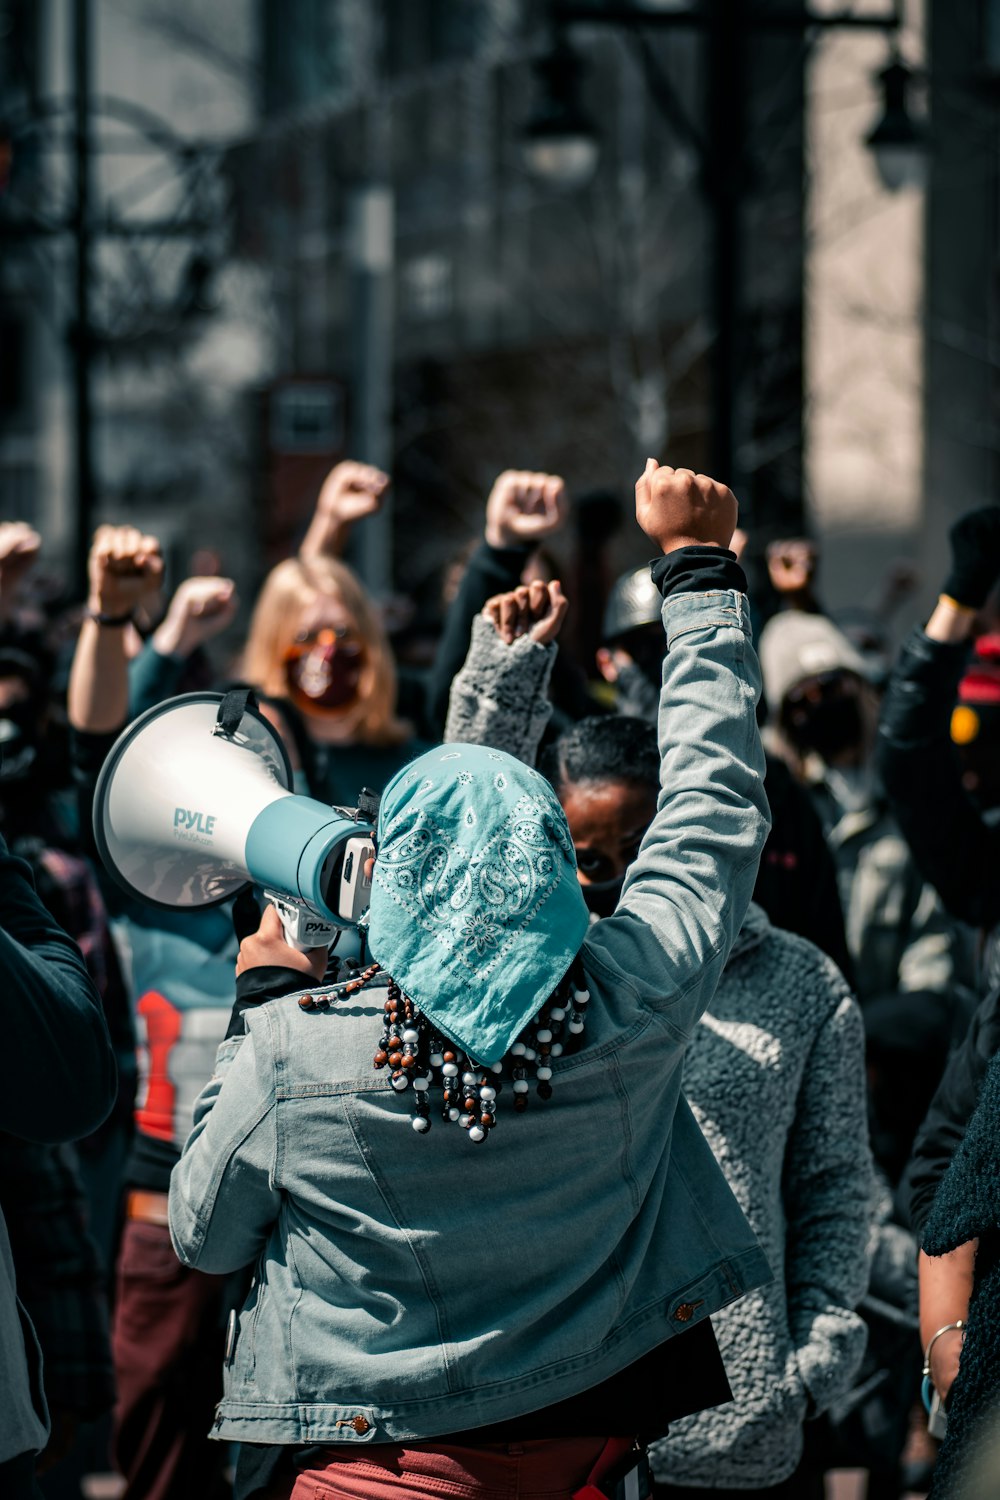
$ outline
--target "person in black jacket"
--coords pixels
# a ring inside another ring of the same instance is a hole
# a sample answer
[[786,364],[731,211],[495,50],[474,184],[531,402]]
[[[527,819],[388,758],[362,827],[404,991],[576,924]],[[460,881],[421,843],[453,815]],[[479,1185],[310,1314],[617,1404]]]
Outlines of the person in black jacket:
[[952,566],[926,628],[913,630],[892,673],[881,716],[876,751],[877,767],[897,820],[924,878],[936,888],[946,908],[955,917],[978,929],[989,930],[1000,920],[1000,825],[988,822],[963,785],[960,759],[950,734],[951,717],[977,616],[1000,576],[1000,506],[993,505],[964,516],[951,530]]
[[[990,822],[964,786],[960,756],[951,736],[952,711],[978,617],[1000,575],[1000,506],[993,505],[966,514],[951,528],[951,567],[926,628],[912,631],[892,675],[882,711],[876,751],[878,768],[896,817],[924,878],[934,885],[949,913],[983,933],[983,979],[996,978],[988,955],[997,949],[991,934],[1000,920],[1000,826]],[[1000,1043],[1000,993],[994,988],[980,1006],[963,1041],[951,1057],[915,1144],[907,1178],[911,1223],[923,1237],[934,1200],[977,1106],[983,1080]],[[920,1254],[921,1329],[931,1380],[943,1402],[948,1397],[959,1366],[973,1281],[975,1246],[970,1242],[942,1255]]]
[[[97,1128],[111,1110],[116,1095],[116,1070],[111,1042],[97,992],[76,946],[57,926],[36,896],[26,864],[9,856],[0,837],[0,1022],[4,1044],[0,1052],[0,1129],[25,1140],[52,1143],[79,1137]],[[33,1496],[35,1458],[48,1439],[49,1421],[41,1386],[37,1345],[30,1323],[16,1297],[13,1266],[3,1214],[0,1209],[0,1493],[7,1500]]]

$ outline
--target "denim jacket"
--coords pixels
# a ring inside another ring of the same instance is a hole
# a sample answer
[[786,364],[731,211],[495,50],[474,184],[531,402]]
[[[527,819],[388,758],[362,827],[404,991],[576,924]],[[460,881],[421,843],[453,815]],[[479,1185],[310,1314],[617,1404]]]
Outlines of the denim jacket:
[[248,1035],[222,1044],[215,1077],[197,1103],[194,1129],[170,1184],[170,1232],[183,1263],[221,1273],[255,1262],[254,1278],[229,1354],[214,1436],[259,1443],[416,1441],[519,1417],[594,1387],[662,1342],[771,1278],[765,1258],[680,1093],[684,1049],[714,990],[749,903],[768,822],[755,705],[760,680],[743,595],[723,592],[674,594],[663,605],[667,640],[659,727],[663,784],[657,810],[614,915],[593,927],[581,955],[591,997],[584,1048],[555,1060],[551,1102],[534,1101],[523,1119],[504,1109],[487,1144],[476,1148],[451,1126],[419,1136],[410,1129],[410,1105],[370,1061],[381,1029],[383,991],[367,990],[325,1011],[306,1012],[289,996],[248,1013]]

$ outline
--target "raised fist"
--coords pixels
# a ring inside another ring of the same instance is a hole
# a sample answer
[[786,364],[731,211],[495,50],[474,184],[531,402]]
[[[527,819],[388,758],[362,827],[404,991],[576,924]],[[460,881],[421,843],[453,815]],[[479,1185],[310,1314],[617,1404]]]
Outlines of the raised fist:
[[949,534],[952,557],[951,569],[941,591],[965,609],[979,609],[984,605],[1000,574],[1000,505],[991,505],[963,515],[951,528]]
[[738,503],[728,487],[704,474],[697,474],[688,469],[658,465],[651,457],[636,483],[636,519],[642,530],[665,554],[686,546],[708,545],[728,548],[737,523]]
[[326,477],[317,500],[317,513],[345,527],[378,511],[383,496],[391,481],[388,475],[376,467],[349,460],[337,464]]
[[800,594],[811,588],[816,572],[818,556],[815,544],[809,539],[798,537],[776,541],[768,545],[765,556],[770,580],[773,587],[779,594]]
[[236,615],[238,604],[234,582],[229,579],[205,576],[188,578],[182,582],[174,593],[165,617],[153,636],[153,645],[162,656],[188,657],[199,647],[228,627]]
[[493,547],[506,547],[522,543],[537,545],[560,530],[566,521],[568,507],[563,478],[556,475],[537,472],[508,470],[501,473],[494,484],[487,503],[486,514],[485,539]]
[[537,644],[550,645],[557,637],[568,607],[568,602],[562,592],[561,583],[557,580],[547,583],[537,580],[529,584],[491,598],[483,608],[483,615],[491,620],[499,636],[509,645],[522,636],[529,635]]
[[88,572],[90,591],[89,606],[93,611],[112,616],[127,615],[157,592],[163,577],[163,563],[158,538],[142,534],[135,527],[103,525],[96,531],[88,560]]

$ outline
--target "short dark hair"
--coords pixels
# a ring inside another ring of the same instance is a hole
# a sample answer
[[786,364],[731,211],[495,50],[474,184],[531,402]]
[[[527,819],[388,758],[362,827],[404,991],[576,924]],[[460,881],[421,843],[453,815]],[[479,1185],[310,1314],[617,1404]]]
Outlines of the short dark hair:
[[564,732],[543,751],[538,767],[559,794],[565,789],[582,782],[622,781],[656,790],[659,785],[660,761],[655,728],[644,719],[621,715],[602,715],[585,718]]

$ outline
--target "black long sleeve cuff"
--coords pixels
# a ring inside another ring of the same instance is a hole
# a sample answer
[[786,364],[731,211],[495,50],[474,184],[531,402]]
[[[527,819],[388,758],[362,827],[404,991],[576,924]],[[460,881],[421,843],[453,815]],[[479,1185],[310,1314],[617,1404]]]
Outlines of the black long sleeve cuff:
[[651,561],[651,577],[665,599],[675,593],[729,590],[747,593],[747,581],[743,570],[732,551],[712,546],[701,545],[680,548]]
[[309,976],[300,970],[277,966],[259,966],[245,971],[236,979],[236,997],[225,1039],[244,1035],[246,1030],[244,1016],[246,1011],[278,998],[310,987]]

